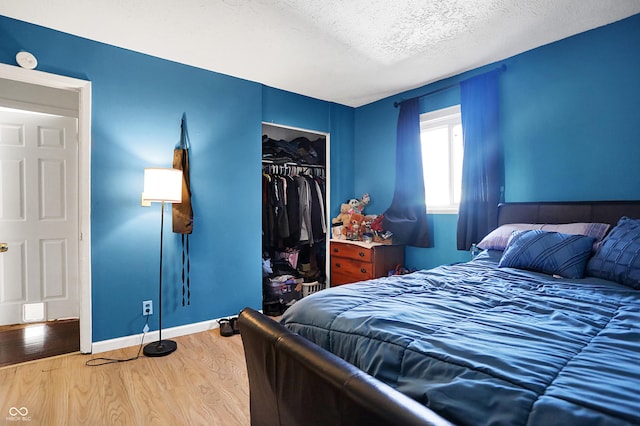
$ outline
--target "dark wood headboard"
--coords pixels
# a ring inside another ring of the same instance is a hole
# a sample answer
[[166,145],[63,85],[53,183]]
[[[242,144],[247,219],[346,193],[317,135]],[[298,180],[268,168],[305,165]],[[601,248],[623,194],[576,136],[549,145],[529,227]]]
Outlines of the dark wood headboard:
[[505,203],[498,205],[498,225],[513,223],[543,223],[554,224],[584,222],[590,222],[609,223],[613,228],[622,216],[627,216],[635,219],[640,218],[640,201],[585,201],[583,202],[537,202]]

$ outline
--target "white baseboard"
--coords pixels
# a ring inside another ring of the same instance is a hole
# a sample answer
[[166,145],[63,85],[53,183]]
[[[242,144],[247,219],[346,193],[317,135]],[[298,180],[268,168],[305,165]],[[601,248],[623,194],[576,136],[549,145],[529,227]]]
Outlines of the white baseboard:
[[[143,333],[131,335],[118,338],[100,341],[92,343],[92,353],[94,354],[134,346],[140,345]],[[179,326],[162,330],[162,335],[163,339],[176,337],[206,331],[220,327],[216,319]],[[158,340],[159,334],[158,329],[146,334],[144,338],[144,343],[150,343]]]

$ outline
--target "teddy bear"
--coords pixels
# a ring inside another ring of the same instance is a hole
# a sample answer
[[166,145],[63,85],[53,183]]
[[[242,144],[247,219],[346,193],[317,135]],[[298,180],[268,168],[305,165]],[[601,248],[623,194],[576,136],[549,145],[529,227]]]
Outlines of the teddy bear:
[[355,240],[359,240],[363,229],[362,225],[364,220],[364,215],[356,213],[350,215],[350,220],[345,226],[343,229],[343,234],[347,236],[347,238]]
[[340,213],[336,217],[332,219],[332,223],[334,224],[338,224],[342,223],[345,227],[346,226],[350,223],[351,214],[349,212],[350,208],[351,208],[349,204],[341,204]]

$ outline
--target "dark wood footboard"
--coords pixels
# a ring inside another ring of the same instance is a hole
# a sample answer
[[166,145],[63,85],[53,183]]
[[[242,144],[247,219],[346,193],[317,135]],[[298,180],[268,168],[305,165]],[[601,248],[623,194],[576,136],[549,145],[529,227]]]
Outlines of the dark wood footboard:
[[291,425],[381,425],[451,425],[427,408],[311,342],[292,332],[278,323],[254,310],[247,308],[240,313],[239,322],[249,377],[251,422],[252,426]]

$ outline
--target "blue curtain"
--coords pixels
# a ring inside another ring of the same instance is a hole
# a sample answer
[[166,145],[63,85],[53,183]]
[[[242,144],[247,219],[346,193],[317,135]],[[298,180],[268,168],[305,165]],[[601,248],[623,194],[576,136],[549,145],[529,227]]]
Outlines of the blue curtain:
[[472,244],[478,242],[497,225],[497,205],[502,199],[502,193],[504,186],[504,164],[502,148],[499,136],[499,104],[498,87],[500,69],[499,69],[461,81],[461,115],[464,138],[461,203],[459,210],[457,233],[457,249],[468,250]]
[[390,207],[384,212],[383,227],[393,233],[393,241],[417,247],[430,247],[425,201],[420,134],[419,107],[419,99],[415,98],[401,102],[397,128],[396,155],[396,176],[394,196]]

